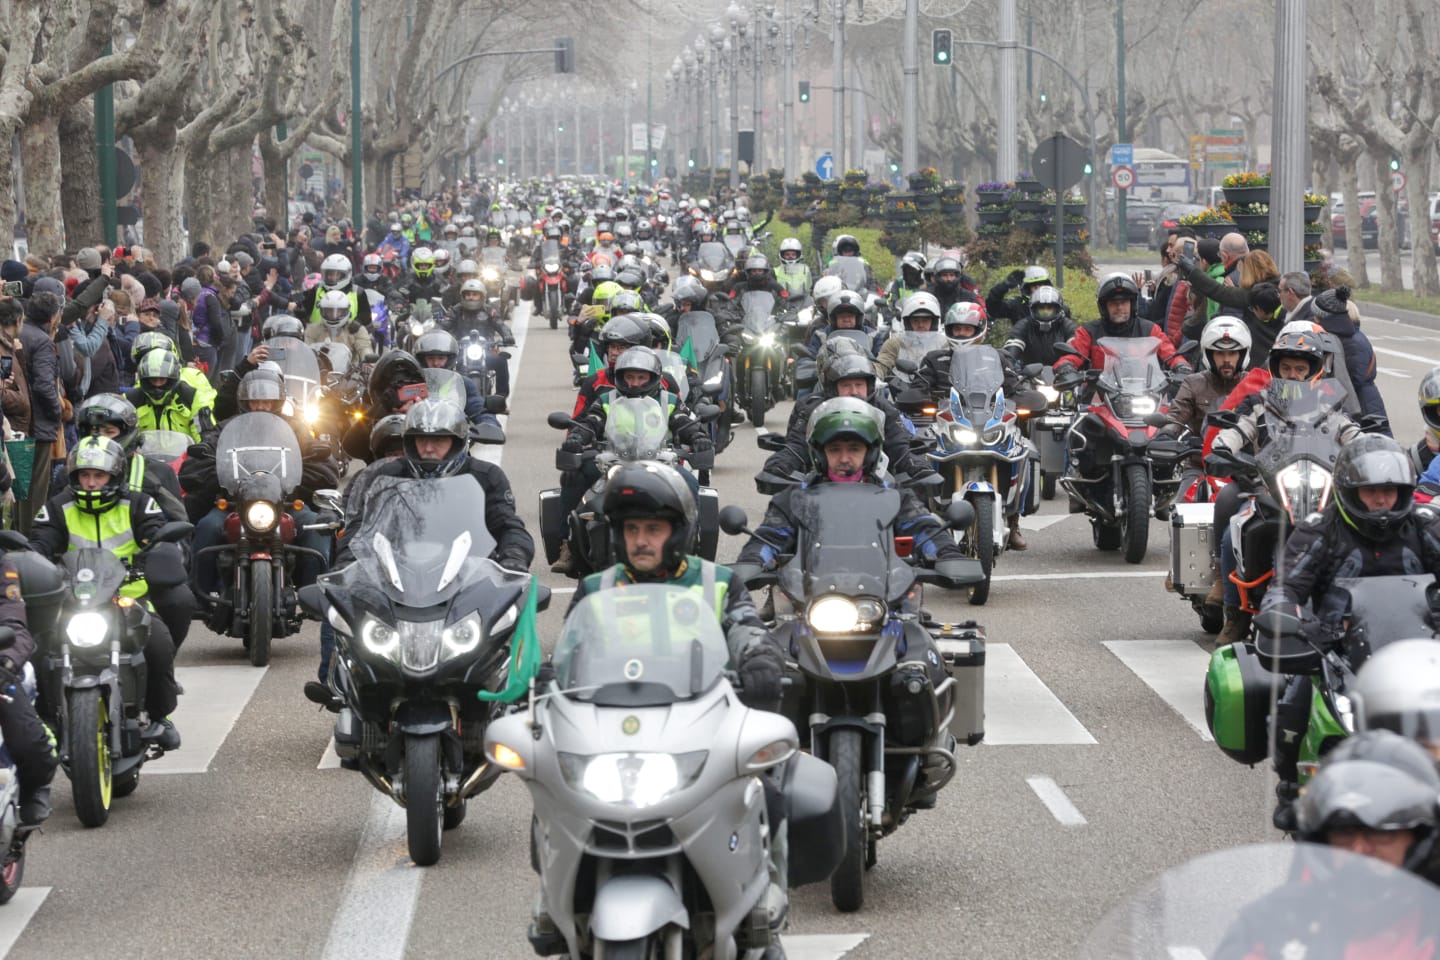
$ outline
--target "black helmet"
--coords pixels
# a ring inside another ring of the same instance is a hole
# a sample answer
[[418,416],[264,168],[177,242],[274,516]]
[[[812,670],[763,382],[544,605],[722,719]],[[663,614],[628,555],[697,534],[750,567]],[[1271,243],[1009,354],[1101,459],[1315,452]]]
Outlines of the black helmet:
[[373,366],[369,383],[369,392],[372,399],[393,409],[399,407],[400,403],[395,392],[401,387],[425,382],[422,368],[414,356],[404,350],[389,350]]
[[864,398],[868,400],[873,396],[877,380],[874,367],[869,358],[857,353],[846,355],[836,355],[825,367],[823,373],[823,388],[825,397],[834,397],[838,395],[838,385],[842,380],[863,379],[868,383]]
[[262,339],[268,340],[277,337],[285,336],[303,339],[305,335],[305,324],[297,318],[288,314],[272,314],[262,325]]
[[1131,307],[1130,320],[1135,319],[1139,296],[1139,291],[1132,278],[1119,272],[1107,275],[1101,282],[1097,290],[1096,301],[1100,319],[1109,324],[1109,315],[1106,305],[1110,300],[1121,299],[1129,300]]
[[459,354],[459,346],[454,336],[446,330],[433,330],[423,334],[416,342],[414,356],[424,367],[427,356],[442,356],[446,358],[444,368],[454,370]]
[[267,360],[242,378],[237,391],[237,403],[243,411],[248,411],[250,402],[274,402],[283,404],[285,397],[284,378],[279,366]]
[[[462,408],[448,400],[426,398],[416,403],[406,415],[403,436],[405,456],[410,472],[419,478],[439,478],[454,475],[460,471],[468,459],[469,425]],[[421,459],[416,441],[421,437],[453,437],[449,452],[440,460]]]
[[608,321],[598,334],[598,339],[603,351],[608,351],[610,344],[624,344],[628,347],[650,347],[653,343],[653,332],[648,322],[634,314],[623,314]]
[[634,290],[638,290],[644,283],[644,278],[643,274],[640,270],[633,268],[628,268],[619,271],[616,275],[615,282],[625,289]]
[[[181,378],[182,368],[179,356],[166,350],[152,349],[143,356],[138,364],[137,377],[142,391],[152,405],[160,405],[167,402],[178,388]],[[161,379],[165,381],[164,386],[155,386],[151,381]]]
[[696,278],[688,274],[684,274],[676,279],[671,296],[673,303],[688,303],[697,308],[706,301],[708,294],[703,284]]
[[835,256],[860,256],[861,252],[860,243],[855,236],[847,234],[841,234],[834,241],[833,249]]
[[1041,332],[1049,332],[1055,322],[1063,316],[1065,308],[1060,292],[1052,286],[1044,285],[1034,290],[1030,298],[1029,305],[1030,317]]
[[[83,437],[71,451],[66,461],[66,469],[70,490],[80,508],[86,512],[99,513],[109,509],[118,502],[123,490],[126,467],[126,453],[116,441],[100,436]],[[83,470],[102,470],[110,475],[110,479],[99,490],[87,491],[80,485],[79,472]]]
[[607,480],[601,508],[610,529],[610,540],[616,559],[629,567],[623,532],[624,520],[639,518],[667,519],[672,525],[672,532],[665,542],[661,560],[661,567],[669,572],[678,568],[685,555],[692,550],[698,529],[696,501],[688,485],[673,467],[650,461],[636,461],[617,466]]
[[[657,395],[660,390],[663,380],[663,368],[660,360],[655,351],[647,347],[632,347],[621,354],[615,363],[614,376],[615,389],[623,396],[632,398]],[[641,386],[631,387],[626,384],[624,373],[638,371],[648,374],[648,380]]]
[[906,284],[913,288],[921,282],[926,266],[926,259],[923,253],[913,250],[905,253],[900,262],[902,276]]
[[86,398],[74,411],[76,427],[81,436],[98,435],[102,427],[111,425],[120,431],[113,439],[127,450],[134,440],[137,423],[137,413],[134,406],[122,396],[112,393],[98,393]]
[[370,435],[370,450],[373,458],[382,459],[396,452],[404,453],[404,433],[407,416],[403,414],[391,414],[379,419],[372,428]]
[[1406,853],[1403,866],[1413,872],[1426,861],[1434,844],[1437,815],[1437,788],[1432,778],[1422,780],[1393,766],[1372,760],[1353,759],[1326,763],[1308,784],[1297,805],[1298,838],[1310,842],[1324,843],[1330,830],[1350,828],[1386,832],[1407,830],[1414,831],[1416,838]]
[[866,444],[868,449],[863,465],[863,474],[872,473],[881,455],[883,432],[883,413],[862,399],[849,397],[836,397],[824,401],[811,412],[807,425],[807,441],[816,471],[824,472],[827,463],[823,447],[832,441],[844,437],[852,437]]
[[[1416,477],[1407,452],[1393,438],[1372,434],[1361,434],[1344,446],[1336,458],[1333,471],[1338,509],[1343,520],[1362,537],[1379,543],[1389,538],[1411,512]],[[1394,507],[1384,510],[1368,510],[1360,497],[1359,489],[1367,486],[1395,486],[1397,495]]]

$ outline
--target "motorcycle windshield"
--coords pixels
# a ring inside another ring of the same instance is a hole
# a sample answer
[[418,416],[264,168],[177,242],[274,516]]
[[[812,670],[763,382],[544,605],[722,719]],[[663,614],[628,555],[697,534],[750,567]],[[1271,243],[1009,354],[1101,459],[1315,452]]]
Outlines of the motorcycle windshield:
[[1003,390],[1004,376],[1003,365],[998,351],[988,346],[977,345],[952,350],[950,373],[952,388],[952,412],[957,418],[963,417],[973,423],[985,424],[1003,415],[1003,397],[997,405],[996,398],[997,392]]
[[624,397],[613,391],[608,399],[604,439],[610,451],[625,461],[652,459],[665,448],[668,435],[668,415],[660,401],[652,397]]
[[503,271],[506,265],[506,250],[502,247],[486,247],[481,249],[480,263],[484,266],[491,266]]
[[1358,670],[1365,659],[1386,645],[1399,640],[1434,637],[1436,631],[1429,614],[1427,590],[1435,581],[1433,575],[1424,574],[1412,576],[1385,576],[1362,578],[1336,578],[1321,602],[1323,608],[1349,612],[1351,645],[1349,661],[1352,668]]
[[693,354],[697,361],[703,361],[719,345],[719,334],[714,316],[706,311],[692,311],[679,315],[675,343],[683,350],[685,344],[689,342]]
[[889,600],[899,597],[913,583],[914,575],[908,564],[894,555],[892,530],[902,504],[899,492],[868,483],[854,484],[821,483],[796,492],[791,502],[798,531],[798,546],[794,557],[781,572],[781,587],[791,598],[812,600],[823,594],[877,597]]
[[948,349],[949,343],[943,332],[935,331],[924,332],[912,331],[904,331],[895,335],[899,344],[897,359],[908,360],[920,365],[928,354],[936,350]]
[[1166,378],[1160,364],[1158,352],[1161,341],[1149,336],[1132,338],[1114,337],[1101,337],[1098,343],[1104,357],[1101,381],[1112,392],[1129,395],[1146,394],[1160,391],[1166,385]]
[[561,259],[561,254],[558,240],[548,239],[542,243],[541,252],[541,256],[542,264],[553,264],[559,266]]
[[774,310],[777,298],[769,291],[760,290],[756,291],[745,291],[740,297],[744,331],[758,335],[770,331],[774,325]]
[[352,353],[349,347],[339,342],[327,342],[318,346],[317,353],[317,360],[323,371],[342,377],[348,373],[353,361]]
[[95,547],[88,547],[67,551],[60,560],[65,569],[70,590],[74,597],[83,604],[102,602],[115,594],[124,585],[129,572],[124,563],[111,550]]
[[838,277],[848,290],[856,292],[866,292],[867,275],[866,264],[862,258],[850,256],[837,256],[832,259],[826,268],[825,275]]
[[276,337],[266,341],[271,360],[279,365],[284,378],[285,393],[291,399],[295,414],[302,413],[306,404],[316,400],[321,382],[319,362],[313,350],[302,340],[292,337]]
[[430,399],[446,400],[454,404],[463,412],[466,408],[467,394],[464,378],[457,372],[442,368],[428,368],[423,371]]
[[266,474],[279,478],[282,495],[288,495],[300,485],[303,469],[302,454],[294,431],[287,420],[274,414],[261,412],[239,414],[226,422],[219,437],[216,455],[216,464],[220,486],[231,496],[239,495],[242,482],[251,476]]
[[481,579],[499,580],[506,574],[488,558],[497,544],[485,525],[485,496],[482,488],[470,475],[438,479],[378,477],[366,491],[367,510],[359,528],[348,533],[357,564],[371,576],[391,602],[411,608],[435,607],[449,602],[462,589]]
[[188,434],[176,431],[152,430],[143,432],[139,435],[138,452],[154,462],[169,464],[185,456],[189,446],[195,442]]
[[[1265,441],[1256,454],[1257,464],[1266,476],[1277,476],[1282,488],[1286,486],[1285,478],[1276,475],[1298,468],[1294,461],[1311,460],[1324,470],[1324,493],[1328,499],[1330,480],[1329,474],[1340,445],[1338,439],[1346,393],[1339,381],[1328,378],[1314,383],[1283,380],[1273,380],[1263,392]],[[1322,500],[1313,505],[1315,510],[1322,509],[1326,502]],[[1310,511],[1298,514],[1303,517]]]
[[747,244],[746,238],[741,234],[725,234],[722,239],[722,244],[730,253],[733,256],[739,253]]
[[854,343],[862,355],[867,357],[871,356],[872,336],[865,331],[856,329],[842,329],[838,330],[830,330],[826,336],[828,340],[845,339]]
[[689,370],[687,362],[680,354],[673,351],[660,351],[655,351],[661,362],[663,371],[673,378],[679,389],[679,398],[682,403],[687,401],[689,390]]
[[696,255],[696,263],[701,269],[720,274],[728,272],[733,263],[733,255],[723,244],[711,241],[699,245]]
[[721,678],[730,654],[715,611],[706,608],[702,592],[664,584],[629,584],[622,589],[598,590],[580,598],[567,618],[553,655],[558,687],[571,699],[611,706],[659,706],[695,698],[710,689]]

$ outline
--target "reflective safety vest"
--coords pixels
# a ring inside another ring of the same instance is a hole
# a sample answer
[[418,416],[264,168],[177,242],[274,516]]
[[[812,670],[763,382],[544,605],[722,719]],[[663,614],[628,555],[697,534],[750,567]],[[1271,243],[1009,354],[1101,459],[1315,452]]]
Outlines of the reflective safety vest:
[[[64,505],[64,516],[68,534],[68,551],[88,548],[105,549],[124,561],[129,561],[141,550],[135,539],[130,515],[131,503],[122,497],[114,506],[101,513],[86,512],[73,500]],[[145,596],[148,591],[148,584],[141,578],[124,584],[119,591],[122,596],[137,599]]]
[[[723,622],[725,605],[728,592],[728,583],[719,582],[717,565],[698,556],[686,555],[684,570],[675,578],[665,581],[666,585],[680,587],[699,595],[705,607],[712,609],[718,622]],[[633,583],[623,564],[616,564],[597,574],[591,575],[593,583],[587,578],[587,592],[596,589],[604,590]]]
[[187,434],[198,443],[202,440],[200,429],[195,423],[201,404],[198,395],[195,400],[195,409],[188,408],[174,395],[164,406],[157,409],[153,404],[147,403],[136,405],[137,419],[137,431],[158,430],[176,431]]
[[[347,297],[349,301],[349,317],[352,322],[358,320],[358,301],[359,293],[353,285],[347,293]],[[317,289],[314,304],[309,320],[311,324],[323,323],[323,318],[320,311],[320,301],[324,294],[323,289]]]
[[143,493],[143,486],[146,468],[146,460],[143,455],[136,453],[130,456],[130,463],[126,481],[126,491],[137,493]]

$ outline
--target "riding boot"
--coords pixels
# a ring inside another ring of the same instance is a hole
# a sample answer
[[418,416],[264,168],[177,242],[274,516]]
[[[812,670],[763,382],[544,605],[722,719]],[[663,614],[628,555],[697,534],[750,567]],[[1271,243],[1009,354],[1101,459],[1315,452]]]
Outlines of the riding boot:
[[1213,581],[1207,594],[1202,603],[1206,611],[1207,615],[1213,609],[1217,610],[1223,608],[1223,602],[1224,584],[1222,580],[1218,578]]
[[569,541],[562,542],[557,560],[551,567],[551,572],[559,573],[568,575],[574,571],[574,560]]
[[1272,825],[1278,830],[1288,833],[1293,833],[1298,829],[1297,816],[1295,809],[1295,801],[1299,798],[1300,792],[1299,786],[1294,782],[1282,779],[1277,782],[1275,790],[1276,800],[1276,805],[1272,815]]
[[1008,517],[1009,534],[1008,543],[1008,549],[1014,551],[1022,551],[1026,550],[1028,545],[1021,531],[1019,524],[1020,517],[1016,514]]
[[1252,617],[1250,613],[1242,610],[1238,607],[1227,606],[1225,608],[1225,622],[1223,630],[1216,638],[1216,648],[1222,648],[1233,643],[1243,643],[1248,639]]

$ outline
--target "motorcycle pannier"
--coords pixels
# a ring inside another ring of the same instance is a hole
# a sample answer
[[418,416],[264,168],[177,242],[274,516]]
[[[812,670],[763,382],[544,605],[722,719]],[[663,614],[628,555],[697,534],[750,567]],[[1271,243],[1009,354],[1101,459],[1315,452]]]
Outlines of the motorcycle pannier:
[[984,739],[984,675],[986,654],[984,629],[973,621],[960,624],[944,624],[936,638],[936,646],[946,663],[955,682],[954,713],[949,729],[959,742],[974,746]]
[[1171,517],[1170,568],[1171,579],[1175,590],[1186,595],[1205,594],[1218,575],[1218,569],[1214,558],[1213,531],[1214,505],[1210,503],[1179,503],[1174,505]]
[[1243,644],[1235,643],[1216,650],[1211,657],[1207,674],[1204,700],[1207,725],[1219,748],[1237,762],[1252,765],[1265,760],[1269,754],[1268,719],[1273,676],[1263,666],[1258,657]]
[[838,804],[836,773],[831,765],[806,753],[797,753],[784,768],[783,794],[787,817],[788,887],[795,888],[827,879],[839,864],[844,852],[844,844],[835,841],[844,834],[842,813]]

